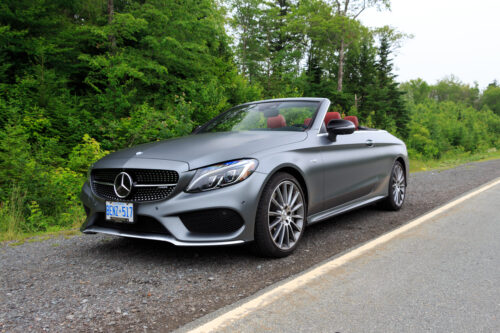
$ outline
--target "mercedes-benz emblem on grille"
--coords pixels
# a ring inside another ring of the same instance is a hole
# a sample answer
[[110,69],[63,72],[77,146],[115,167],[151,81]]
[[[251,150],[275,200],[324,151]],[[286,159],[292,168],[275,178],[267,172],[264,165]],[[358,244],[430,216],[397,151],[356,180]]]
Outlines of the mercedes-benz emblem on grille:
[[116,195],[120,198],[125,198],[131,193],[133,185],[133,182],[131,177],[128,173],[124,172],[120,172],[115,178],[114,183],[114,191]]

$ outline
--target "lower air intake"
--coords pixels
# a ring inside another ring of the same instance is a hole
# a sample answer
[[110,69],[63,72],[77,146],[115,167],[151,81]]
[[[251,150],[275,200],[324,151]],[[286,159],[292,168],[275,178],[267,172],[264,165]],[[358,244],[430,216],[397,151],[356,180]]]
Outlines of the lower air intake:
[[213,234],[228,233],[234,232],[243,226],[244,222],[241,216],[235,211],[228,209],[209,209],[181,214],[180,217],[184,225],[190,232],[197,233]]

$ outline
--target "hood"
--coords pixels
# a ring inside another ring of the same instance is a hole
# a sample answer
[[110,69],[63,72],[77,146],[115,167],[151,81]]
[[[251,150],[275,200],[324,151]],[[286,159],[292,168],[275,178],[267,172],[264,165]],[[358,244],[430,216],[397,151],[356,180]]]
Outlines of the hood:
[[[184,137],[150,143],[137,146],[115,152],[105,157],[104,159],[158,159],[184,162],[188,163],[190,169],[194,169],[205,166],[221,162],[240,158],[251,157],[253,153],[259,152],[279,146],[306,140],[307,136],[307,132],[277,131],[245,131],[242,132],[203,133]],[[141,152],[138,156],[137,152]]]

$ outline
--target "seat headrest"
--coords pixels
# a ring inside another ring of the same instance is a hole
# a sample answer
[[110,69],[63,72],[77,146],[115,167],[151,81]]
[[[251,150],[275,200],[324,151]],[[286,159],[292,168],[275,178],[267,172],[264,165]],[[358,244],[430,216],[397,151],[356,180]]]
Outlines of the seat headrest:
[[311,122],[312,118],[306,118],[304,121],[304,125],[307,126],[309,126],[310,122]]
[[339,112],[327,112],[325,116],[324,121],[325,125],[328,125],[329,121],[333,119],[341,119],[341,116]]
[[355,126],[356,130],[357,130],[359,125],[358,120],[359,119],[355,116],[346,116],[345,115],[344,120],[347,120],[353,122]]
[[284,115],[279,114],[278,116],[272,117],[267,118],[267,127],[270,128],[279,128],[284,127],[286,126],[286,122],[284,117],[282,116]]

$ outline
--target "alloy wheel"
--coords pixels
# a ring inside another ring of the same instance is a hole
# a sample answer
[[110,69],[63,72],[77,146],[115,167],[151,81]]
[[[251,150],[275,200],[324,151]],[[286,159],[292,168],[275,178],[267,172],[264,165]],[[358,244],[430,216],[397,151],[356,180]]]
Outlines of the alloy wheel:
[[293,247],[299,239],[304,225],[304,219],[305,211],[303,195],[297,185],[289,180],[284,180],[274,190],[271,196],[268,209],[268,225],[271,238],[276,246],[282,250],[287,250]]
[[398,207],[402,205],[405,197],[406,185],[405,176],[404,171],[399,163],[395,165],[392,176],[392,193],[394,202]]

